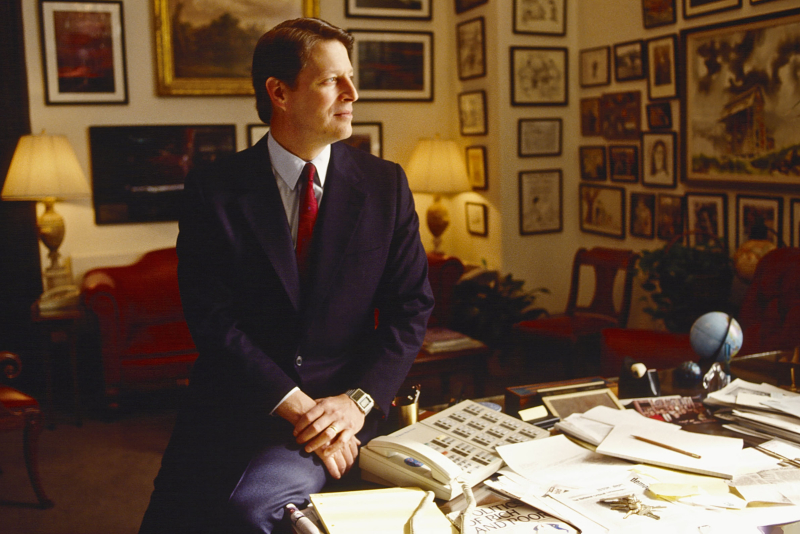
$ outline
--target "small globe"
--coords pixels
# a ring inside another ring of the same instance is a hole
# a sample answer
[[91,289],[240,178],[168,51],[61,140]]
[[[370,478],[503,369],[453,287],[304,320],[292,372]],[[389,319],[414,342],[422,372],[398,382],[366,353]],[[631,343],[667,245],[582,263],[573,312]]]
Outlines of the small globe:
[[741,348],[743,341],[743,335],[741,327],[738,322],[727,314],[722,312],[711,312],[703,315],[694,322],[690,331],[690,342],[693,349],[701,360],[709,360],[727,363]]

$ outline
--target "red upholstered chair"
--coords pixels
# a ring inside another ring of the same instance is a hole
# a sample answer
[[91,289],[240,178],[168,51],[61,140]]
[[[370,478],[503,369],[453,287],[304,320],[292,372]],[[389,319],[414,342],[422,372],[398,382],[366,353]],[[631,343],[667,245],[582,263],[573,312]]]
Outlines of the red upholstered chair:
[[435,301],[435,306],[428,323],[429,327],[447,327],[450,323],[452,313],[453,295],[454,289],[464,272],[464,265],[457,257],[434,253],[428,253],[428,260],[429,267],[428,276]]
[[[631,250],[596,247],[591,249],[581,248],[575,254],[572,270],[570,289],[566,311],[562,314],[517,323],[514,328],[519,347],[527,353],[529,359],[559,358],[568,377],[595,375],[599,359],[599,336],[603,329],[613,327],[625,327],[630,309],[635,265],[638,255]],[[594,273],[593,296],[587,305],[579,304],[579,293],[583,285],[581,280],[587,270]],[[615,281],[622,276],[622,296],[619,305],[615,304]]]
[[[38,442],[42,424],[42,414],[37,400],[30,396],[9,386],[0,384],[0,432],[23,430],[23,439],[24,457],[30,481],[40,506],[45,509],[53,506],[53,502],[47,497],[42,486],[38,470]],[[21,361],[17,355],[9,352],[0,352],[0,381],[10,380],[17,377],[21,371]]]

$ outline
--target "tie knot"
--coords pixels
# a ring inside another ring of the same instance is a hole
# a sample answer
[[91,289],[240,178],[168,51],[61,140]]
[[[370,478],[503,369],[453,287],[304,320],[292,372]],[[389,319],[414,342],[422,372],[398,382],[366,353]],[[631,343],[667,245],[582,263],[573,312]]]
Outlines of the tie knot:
[[309,186],[313,186],[316,174],[316,170],[315,166],[311,163],[306,163],[301,173],[301,177],[304,182]]

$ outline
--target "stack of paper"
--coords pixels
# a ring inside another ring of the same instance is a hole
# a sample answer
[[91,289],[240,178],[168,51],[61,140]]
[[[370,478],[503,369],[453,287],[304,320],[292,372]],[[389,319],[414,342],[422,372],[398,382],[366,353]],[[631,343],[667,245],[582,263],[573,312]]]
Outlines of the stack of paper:
[[481,341],[477,340],[458,332],[442,327],[432,327],[427,330],[422,347],[423,351],[431,354],[479,348],[484,348],[485,346]]

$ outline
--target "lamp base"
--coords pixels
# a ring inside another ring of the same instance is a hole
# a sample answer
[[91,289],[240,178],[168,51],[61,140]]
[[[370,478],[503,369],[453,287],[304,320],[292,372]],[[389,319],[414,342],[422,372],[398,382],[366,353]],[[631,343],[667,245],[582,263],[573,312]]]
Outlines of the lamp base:
[[51,267],[44,270],[43,277],[44,287],[45,291],[54,288],[73,284],[73,279],[71,269],[68,265],[63,266]]
[[449,212],[445,206],[441,201],[441,195],[436,195],[433,202],[426,211],[426,219],[429,230],[433,236],[434,250],[435,253],[441,253],[440,247],[442,241],[441,236],[445,230],[449,225],[450,221]]

